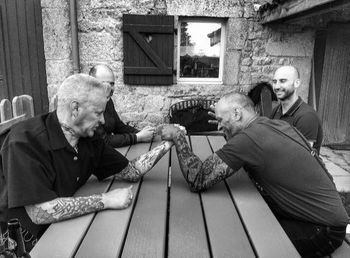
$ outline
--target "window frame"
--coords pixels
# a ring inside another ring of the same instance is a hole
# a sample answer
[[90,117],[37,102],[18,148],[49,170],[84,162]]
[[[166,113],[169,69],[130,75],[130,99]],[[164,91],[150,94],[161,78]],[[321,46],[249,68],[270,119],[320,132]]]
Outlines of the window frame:
[[[176,59],[176,68],[177,70],[176,75],[176,79],[177,83],[182,84],[189,84],[193,83],[206,84],[223,84],[224,64],[224,59],[226,44],[226,25],[227,21],[223,18],[201,17],[190,17],[192,18],[184,17],[179,17],[177,24],[177,43],[176,52],[177,50]],[[212,23],[221,23],[221,45],[220,50],[219,73],[219,78],[193,78],[195,77],[189,78],[188,77],[182,78],[180,76],[180,59],[181,27],[181,22],[189,22]]]

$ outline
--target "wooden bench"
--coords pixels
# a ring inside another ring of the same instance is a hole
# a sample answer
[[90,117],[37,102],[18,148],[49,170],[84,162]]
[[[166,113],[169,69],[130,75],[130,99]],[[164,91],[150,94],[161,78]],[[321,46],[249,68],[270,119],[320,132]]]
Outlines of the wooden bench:
[[31,96],[27,95],[20,95],[22,96],[17,96],[13,98],[12,103],[7,99],[2,99],[0,103],[0,133],[1,135],[6,132],[15,124],[26,119],[34,116],[34,109],[33,100]]
[[[149,173],[140,182],[132,184],[135,196],[135,200],[129,208],[122,210],[107,210],[51,225],[31,252],[31,257],[270,257],[299,257],[299,255],[265,202],[243,170],[237,173],[224,182],[218,184],[210,190],[200,193],[194,193],[190,192],[180,170],[176,153],[173,148],[170,153],[166,154]],[[225,142],[222,136],[190,136],[190,141],[196,154],[203,159],[222,146]],[[117,181],[112,177],[100,182],[93,178],[76,193],[76,195],[88,195],[99,192],[104,192],[115,188],[128,186],[132,183]],[[134,158],[150,149],[152,145],[144,143],[118,150],[130,159]],[[152,147],[159,143],[154,141]]]

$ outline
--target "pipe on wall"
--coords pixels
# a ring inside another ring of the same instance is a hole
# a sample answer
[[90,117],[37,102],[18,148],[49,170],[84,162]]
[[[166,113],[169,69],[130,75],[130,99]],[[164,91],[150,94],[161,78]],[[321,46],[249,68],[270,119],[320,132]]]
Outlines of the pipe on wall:
[[76,73],[80,73],[80,66],[79,47],[78,35],[77,16],[77,0],[70,0],[70,21],[71,25],[72,49],[73,68],[73,72]]

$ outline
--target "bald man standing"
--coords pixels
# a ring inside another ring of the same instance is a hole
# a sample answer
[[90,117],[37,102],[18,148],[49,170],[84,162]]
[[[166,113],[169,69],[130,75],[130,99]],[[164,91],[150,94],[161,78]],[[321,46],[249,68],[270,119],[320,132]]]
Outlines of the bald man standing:
[[287,122],[298,129],[310,143],[313,148],[319,153],[323,138],[322,123],[315,110],[303,101],[299,95],[298,97],[296,90],[301,84],[299,72],[294,66],[282,66],[275,71],[272,87],[280,104],[273,109],[271,116],[272,119],[279,119]]
[[[135,144],[139,142],[151,142],[155,128],[148,126],[144,128],[140,131],[137,129],[128,125],[124,124],[119,117],[115,109],[112,98],[110,98],[106,106],[105,113],[104,111],[105,124],[100,126],[96,131],[96,134],[102,137],[106,143],[115,148],[130,145]],[[111,68],[104,64],[100,64],[92,67],[89,73],[89,75],[94,77],[101,82],[108,83],[111,88],[110,97],[112,96],[114,91],[115,79],[114,74]]]

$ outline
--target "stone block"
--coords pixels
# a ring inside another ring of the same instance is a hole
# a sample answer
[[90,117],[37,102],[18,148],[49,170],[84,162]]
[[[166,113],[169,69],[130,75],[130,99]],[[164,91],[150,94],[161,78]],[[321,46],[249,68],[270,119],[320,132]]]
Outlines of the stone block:
[[204,0],[196,0],[192,1],[184,0],[167,0],[167,13],[170,15],[196,16],[201,16],[224,17],[243,17],[243,8],[237,1],[229,0],[210,0],[212,1]]
[[145,102],[144,111],[147,112],[153,112],[160,111],[164,109],[165,99],[163,96],[159,95],[150,95],[145,97]]
[[41,7],[44,8],[68,8],[69,4],[69,1],[65,1],[49,0],[41,0]]
[[96,61],[103,60],[107,62],[115,59],[117,50],[114,43],[115,41],[112,35],[108,33],[104,32],[92,32],[90,33],[79,33],[79,43],[80,54],[81,60],[89,61],[96,60]]
[[266,45],[266,52],[271,55],[276,56],[285,56],[306,57],[310,57],[313,55],[314,37],[314,33],[310,31],[300,33],[283,33],[279,32],[273,33],[271,39],[270,37]]
[[73,74],[73,68],[72,61],[68,60],[47,60],[46,63],[46,67],[47,83],[50,84],[61,84],[65,78],[72,74]]
[[147,115],[146,113],[133,112],[125,113],[118,112],[118,114],[124,123],[128,124],[131,126],[133,126],[139,129],[142,129],[136,124],[138,124],[143,121],[144,121]]
[[228,50],[239,50],[243,48],[244,48],[247,39],[249,24],[245,19],[241,18],[229,18],[228,21],[226,30],[227,34],[226,39],[227,37],[226,48]]
[[110,33],[116,33],[120,35],[123,33],[121,32],[122,26],[122,15],[117,12],[109,10],[103,9],[82,9],[78,14],[77,20],[78,22],[79,31],[84,32],[88,32],[93,31],[100,32],[104,30]]
[[227,51],[225,54],[224,65],[224,69],[223,80],[224,84],[237,84],[238,82],[239,67],[241,55],[242,54],[238,51]]
[[59,9],[43,8],[42,11],[43,33],[44,47],[45,55],[46,59],[66,59],[70,58],[71,52],[71,34],[69,20],[69,16],[68,9]]

